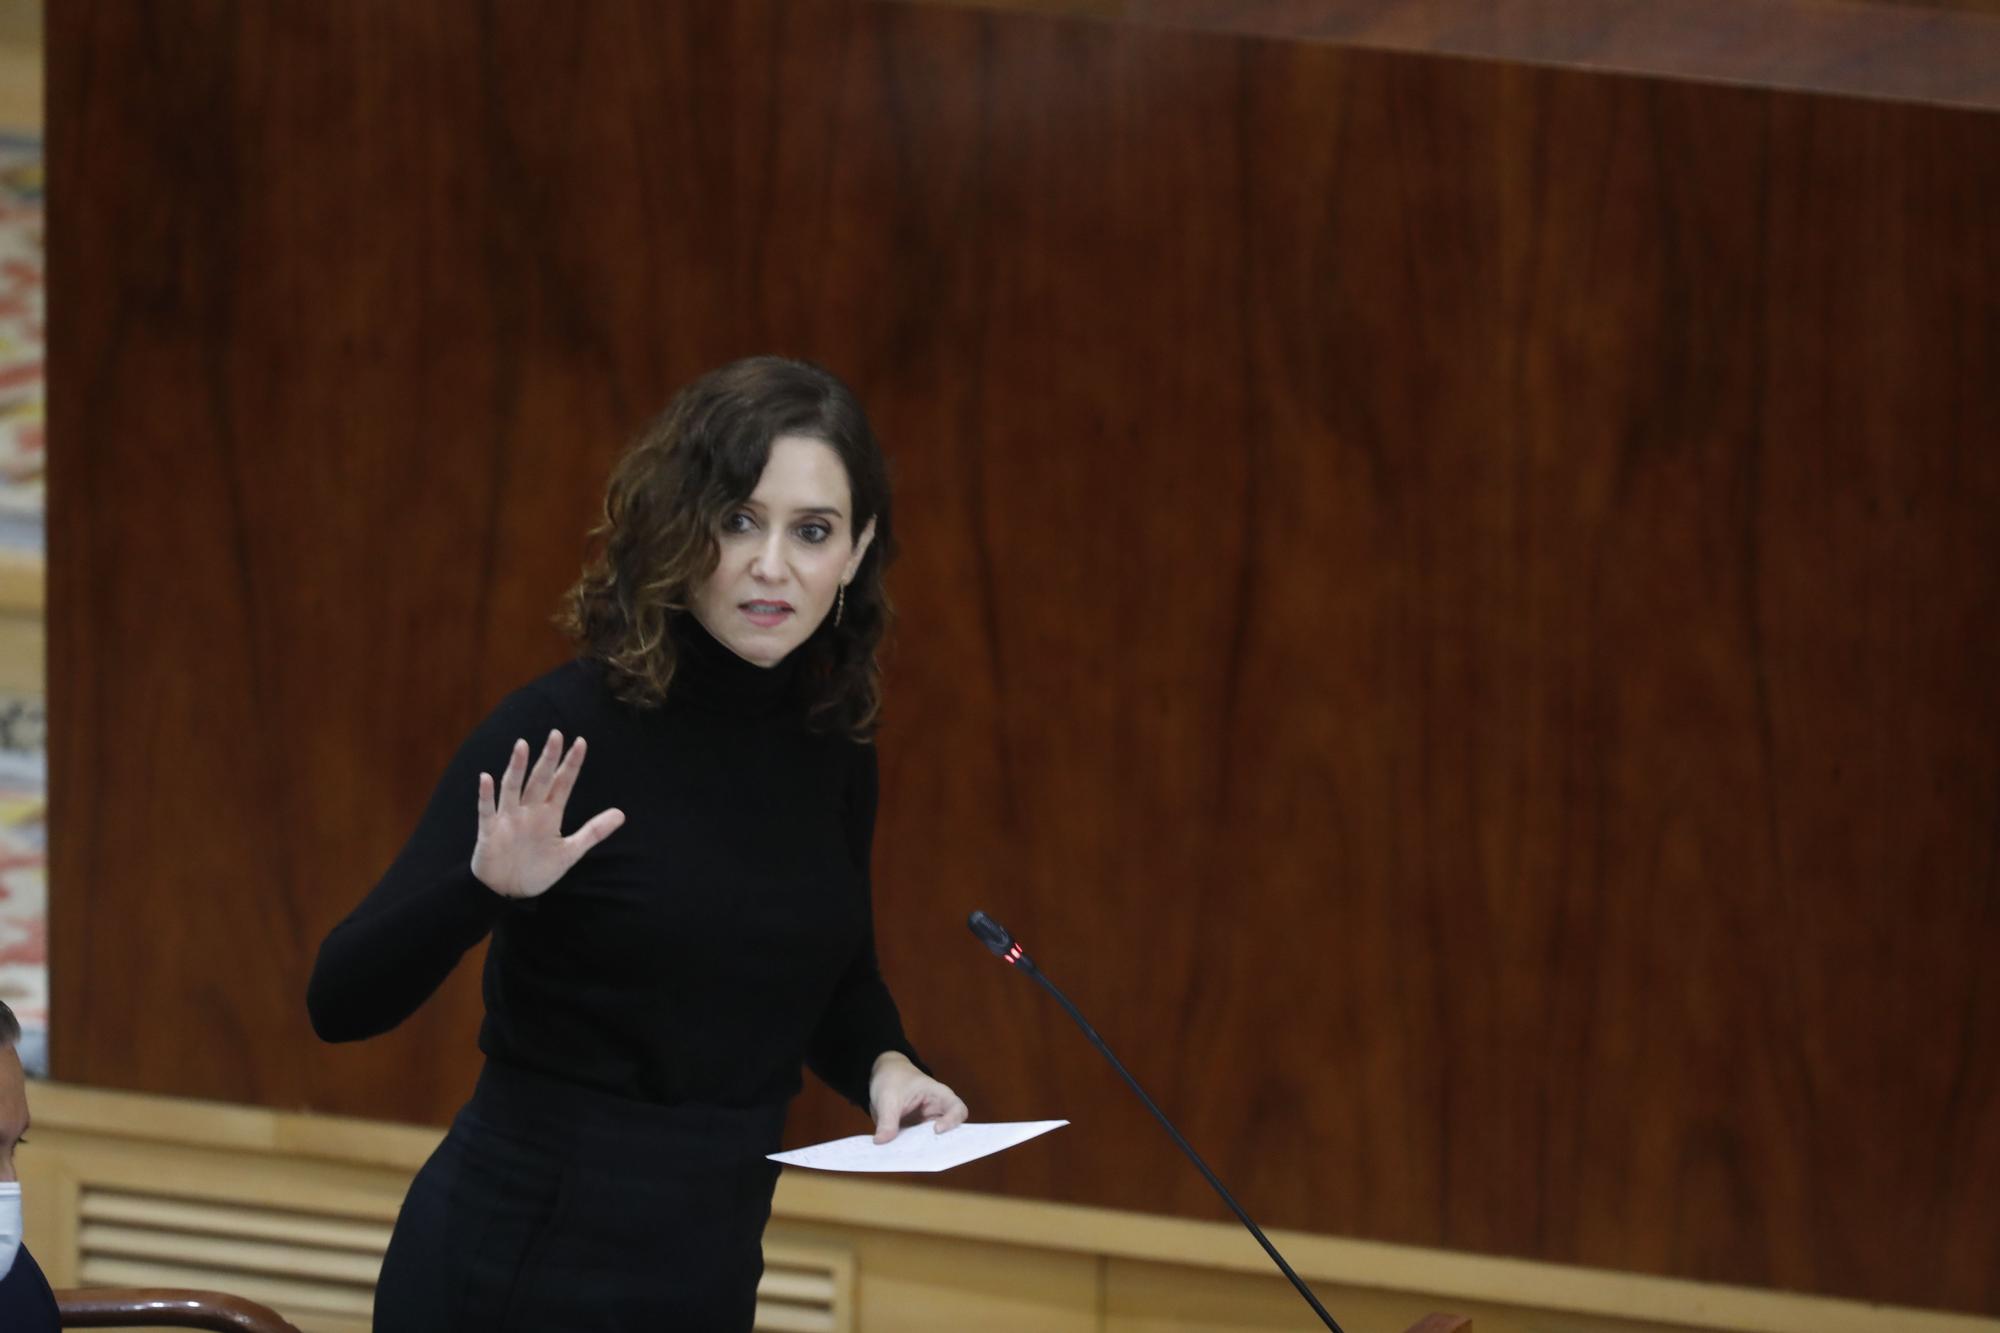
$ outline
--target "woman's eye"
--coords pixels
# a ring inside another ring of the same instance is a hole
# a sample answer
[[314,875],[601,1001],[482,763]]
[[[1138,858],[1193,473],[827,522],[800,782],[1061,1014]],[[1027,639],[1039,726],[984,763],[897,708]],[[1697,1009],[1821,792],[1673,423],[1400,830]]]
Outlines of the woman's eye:
[[749,531],[753,525],[753,521],[747,513],[738,512],[728,516],[723,522],[722,528],[725,533],[737,534]]
[[831,529],[826,525],[819,523],[808,523],[798,528],[798,533],[803,540],[811,544],[818,544],[824,542],[831,534]]

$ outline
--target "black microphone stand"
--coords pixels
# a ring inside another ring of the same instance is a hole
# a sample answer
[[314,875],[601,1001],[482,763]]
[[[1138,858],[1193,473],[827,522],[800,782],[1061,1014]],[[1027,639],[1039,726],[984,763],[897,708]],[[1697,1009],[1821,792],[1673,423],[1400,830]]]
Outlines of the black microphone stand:
[[1032,978],[1055,999],[1145,1105],[1318,1316],[1332,1333],[1345,1333],[1307,1285],[1128,1070],[1070,1000],[1040,970],[1006,929],[982,911],[973,911],[968,919],[968,926],[995,955]]

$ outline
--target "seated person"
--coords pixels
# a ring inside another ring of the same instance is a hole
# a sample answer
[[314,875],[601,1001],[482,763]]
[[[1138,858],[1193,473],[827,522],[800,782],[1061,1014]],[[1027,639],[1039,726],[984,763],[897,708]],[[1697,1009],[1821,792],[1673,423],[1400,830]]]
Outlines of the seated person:
[[14,1164],[15,1146],[23,1139],[29,1123],[25,1074],[15,1046],[20,1037],[19,1023],[9,1007],[0,1002],[0,1328],[10,1333],[58,1333],[61,1318],[52,1290],[32,1256],[22,1243],[23,1223],[20,1187]]

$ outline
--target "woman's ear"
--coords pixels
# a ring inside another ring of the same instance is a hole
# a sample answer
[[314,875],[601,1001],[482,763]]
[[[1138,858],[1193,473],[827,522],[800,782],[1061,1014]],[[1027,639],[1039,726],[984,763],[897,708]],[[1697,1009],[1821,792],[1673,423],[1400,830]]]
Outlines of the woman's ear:
[[851,582],[875,535],[876,529],[876,520],[871,517],[856,541],[843,573],[841,581],[843,585]]

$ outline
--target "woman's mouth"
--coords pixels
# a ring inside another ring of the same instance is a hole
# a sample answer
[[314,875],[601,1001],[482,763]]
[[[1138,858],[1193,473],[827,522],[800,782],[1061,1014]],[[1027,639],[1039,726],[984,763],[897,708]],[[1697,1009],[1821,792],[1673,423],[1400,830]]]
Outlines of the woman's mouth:
[[751,623],[761,628],[773,628],[783,623],[787,617],[794,613],[794,608],[787,602],[775,600],[754,600],[738,604],[739,608]]

